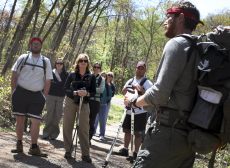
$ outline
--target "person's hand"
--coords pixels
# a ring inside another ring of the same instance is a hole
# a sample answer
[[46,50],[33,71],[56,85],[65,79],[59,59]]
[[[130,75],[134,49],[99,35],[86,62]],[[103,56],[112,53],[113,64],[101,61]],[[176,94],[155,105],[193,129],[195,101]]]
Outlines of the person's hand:
[[101,85],[97,88],[102,88],[102,85]]
[[[137,85],[132,84],[132,85],[137,91],[141,91],[143,95],[144,93],[145,95],[145,91],[143,86]],[[139,94],[139,96],[140,96],[140,95]]]
[[127,92],[124,99],[124,103],[127,107],[128,105],[130,100],[135,97],[138,97],[138,93],[136,89],[135,88],[135,93],[134,94]]
[[87,91],[85,90],[78,90],[78,95],[81,97],[85,97],[87,95]]

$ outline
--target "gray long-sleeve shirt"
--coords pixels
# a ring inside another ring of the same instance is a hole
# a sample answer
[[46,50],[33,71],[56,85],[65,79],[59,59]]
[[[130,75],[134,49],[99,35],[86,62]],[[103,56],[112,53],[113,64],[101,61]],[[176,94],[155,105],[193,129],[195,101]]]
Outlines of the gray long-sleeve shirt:
[[192,55],[188,63],[186,64],[188,51],[191,44],[190,41],[182,37],[176,37],[168,41],[164,49],[163,53],[156,75],[156,81],[154,85],[151,89],[147,90],[144,96],[144,100],[151,105],[156,105],[178,109],[175,103],[175,100],[172,99],[172,90],[175,95],[182,110],[190,111],[192,110],[194,98],[196,94],[197,88],[196,82],[194,81],[195,65],[195,61],[196,55],[195,57],[196,50]]

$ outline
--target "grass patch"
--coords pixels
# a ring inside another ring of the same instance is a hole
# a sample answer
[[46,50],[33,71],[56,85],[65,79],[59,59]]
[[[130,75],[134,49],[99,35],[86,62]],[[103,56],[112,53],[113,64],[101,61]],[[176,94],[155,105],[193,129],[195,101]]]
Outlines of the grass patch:
[[123,108],[118,106],[111,103],[110,111],[109,111],[107,124],[116,123],[120,122],[121,119],[123,114]]
[[114,95],[114,97],[122,99],[124,99],[124,95],[123,95],[119,93],[119,94]]

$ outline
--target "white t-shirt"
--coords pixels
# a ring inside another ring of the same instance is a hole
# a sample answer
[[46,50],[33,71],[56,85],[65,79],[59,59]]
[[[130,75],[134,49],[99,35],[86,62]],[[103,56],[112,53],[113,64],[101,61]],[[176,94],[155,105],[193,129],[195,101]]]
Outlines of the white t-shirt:
[[[37,58],[33,57],[31,52],[27,54],[25,54],[21,55],[17,60],[11,70],[14,71],[16,71],[19,75],[17,80],[17,84],[21,87],[23,88],[34,92],[43,90],[44,86],[44,69],[42,68],[43,66],[42,55],[39,55],[41,56]],[[44,57],[44,59],[46,63],[46,79],[53,79],[52,71],[50,61],[48,58]],[[26,62],[30,64],[33,64],[41,66],[42,67],[38,67],[29,65],[25,65],[20,72],[21,66],[23,65],[26,58],[28,54],[29,54],[29,56]],[[23,57],[25,59],[22,61]]]
[[[150,80],[146,80],[144,84],[143,85],[143,86],[145,90],[145,91],[152,87],[153,85],[151,81]],[[135,115],[147,112],[148,111],[144,111],[143,108],[144,107],[139,107],[142,109],[137,108],[133,109],[135,110],[135,114],[134,112]],[[132,79],[130,79],[134,81],[132,83],[132,84],[136,85],[140,85],[140,81],[141,82],[143,78],[139,79],[136,79],[136,77],[134,77],[134,80]],[[124,89],[128,84],[129,86],[130,81],[129,79],[124,86]],[[128,109],[127,114],[131,115],[131,110],[129,110]],[[123,109],[126,111],[126,108]]]

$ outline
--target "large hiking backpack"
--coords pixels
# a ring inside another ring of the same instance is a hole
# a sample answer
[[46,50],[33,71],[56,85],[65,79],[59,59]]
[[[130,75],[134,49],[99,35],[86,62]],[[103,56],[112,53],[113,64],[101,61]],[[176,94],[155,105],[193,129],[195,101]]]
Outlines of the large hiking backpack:
[[[188,52],[187,58],[187,62],[188,62],[193,52],[197,52],[196,62],[197,67],[195,71],[194,79],[197,80],[198,88],[197,96],[194,107],[188,119],[187,125],[189,126],[190,130],[189,138],[190,144],[194,143],[196,142],[196,138],[201,140],[201,143],[206,144],[208,140],[210,142],[216,141],[216,146],[212,144],[212,148],[207,145],[206,152],[202,149],[201,152],[208,153],[212,151],[216,151],[218,147],[222,147],[221,140],[218,145],[218,141],[214,140],[219,135],[224,132],[225,125],[224,118],[224,103],[229,100],[230,84],[230,27],[217,26],[214,31],[206,34],[207,35],[203,34],[197,38],[198,37],[187,35],[178,35],[187,38],[192,41],[191,46]],[[213,141],[208,136],[206,141],[202,141],[201,135],[200,131],[196,131],[198,128],[201,132],[210,133],[213,137]],[[193,144],[191,148],[196,148],[195,145]]]

